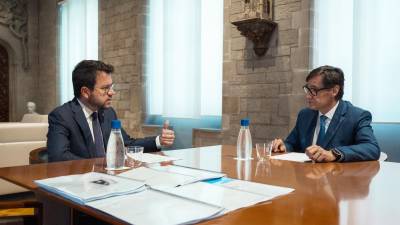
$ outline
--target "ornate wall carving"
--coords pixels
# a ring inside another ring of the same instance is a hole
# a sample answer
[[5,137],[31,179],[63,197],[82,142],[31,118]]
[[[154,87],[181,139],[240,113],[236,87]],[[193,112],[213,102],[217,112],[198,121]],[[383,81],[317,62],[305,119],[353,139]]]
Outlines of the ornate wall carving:
[[26,2],[23,0],[0,0],[0,24],[8,27],[11,32],[14,36],[20,40],[22,48],[23,62],[23,68],[28,70],[29,66],[28,52],[27,43],[28,34],[27,36],[27,21],[28,15],[26,6]]

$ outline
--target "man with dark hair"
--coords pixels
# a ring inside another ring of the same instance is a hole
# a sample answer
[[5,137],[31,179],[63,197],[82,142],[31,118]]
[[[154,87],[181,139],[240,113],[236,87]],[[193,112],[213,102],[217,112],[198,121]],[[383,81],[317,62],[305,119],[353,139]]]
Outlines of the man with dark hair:
[[[90,60],[82,60],[73,70],[72,76],[74,91],[74,99],[58,107],[51,112],[48,117],[49,123],[47,146],[49,157],[49,161],[61,161],[87,158],[104,157],[107,144],[111,131],[111,121],[117,119],[116,113],[111,106],[111,102],[112,98],[115,93],[111,76],[114,67],[100,61]],[[141,139],[137,139],[131,138],[122,128],[121,130],[125,145],[136,145],[143,146],[145,152],[150,152],[157,151],[162,146],[169,146],[173,144],[175,136],[173,131],[164,126],[161,135],[156,137],[148,137]]]
[[288,136],[285,141],[278,139],[274,139],[273,152],[293,151],[298,152],[305,152],[310,159],[317,162],[330,162],[334,161],[345,162],[354,161],[377,160],[380,155],[380,149],[377,142],[370,124],[372,119],[371,113],[362,109],[355,107],[349,102],[342,100],[344,90],[344,75],[341,69],[330,66],[322,66],[311,71],[306,79],[307,84],[303,88],[306,94],[308,108],[304,109],[299,112],[295,127]]

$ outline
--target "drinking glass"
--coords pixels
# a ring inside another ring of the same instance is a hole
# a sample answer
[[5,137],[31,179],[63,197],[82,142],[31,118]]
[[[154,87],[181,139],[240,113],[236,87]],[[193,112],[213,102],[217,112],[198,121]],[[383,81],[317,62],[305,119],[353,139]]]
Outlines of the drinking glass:
[[126,147],[126,153],[128,160],[128,165],[133,167],[138,166],[141,164],[142,159],[143,155],[144,147],[140,146],[130,146]]
[[256,149],[257,157],[259,161],[264,161],[269,157],[271,156],[272,148],[272,141],[268,141],[265,143],[256,143]]

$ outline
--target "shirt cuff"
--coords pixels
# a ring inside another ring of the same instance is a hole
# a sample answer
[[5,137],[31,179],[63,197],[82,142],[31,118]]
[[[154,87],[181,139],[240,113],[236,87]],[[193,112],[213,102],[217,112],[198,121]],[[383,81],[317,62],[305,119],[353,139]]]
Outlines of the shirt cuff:
[[155,141],[156,143],[156,145],[157,149],[161,149],[162,145],[161,147],[160,138],[160,136],[157,136]]

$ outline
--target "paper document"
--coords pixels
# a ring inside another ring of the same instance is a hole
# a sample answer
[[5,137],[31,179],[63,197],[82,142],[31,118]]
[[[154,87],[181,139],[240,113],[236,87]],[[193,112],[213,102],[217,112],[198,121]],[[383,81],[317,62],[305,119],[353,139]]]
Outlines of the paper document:
[[224,186],[225,187],[248,192],[267,196],[274,198],[283,195],[288,194],[293,191],[294,191],[294,189],[285,187],[270,185],[259,183],[241,180],[237,180],[233,179],[230,181],[221,183],[220,186]]
[[131,179],[140,180],[152,187],[163,188],[175,187],[178,186],[194,182],[196,181],[195,177],[179,174],[162,171],[145,167],[139,167],[119,174],[119,176]]
[[106,174],[94,172],[89,172],[89,173],[74,175],[63,176],[34,181],[38,186],[51,192],[55,193],[80,204],[84,204],[88,202],[110,197],[143,191],[145,188],[145,183],[139,181],[131,180]]
[[311,161],[311,159],[304,153],[290,152],[292,153],[288,153],[279,155],[271,156],[271,159],[284,160],[290,161],[303,162]]
[[204,182],[198,182],[175,188],[165,189],[163,191],[188,198],[218,206],[225,208],[224,213],[225,213],[241,208],[253,205],[271,199],[272,197],[260,194],[253,193],[245,191],[238,190],[217,185],[211,184]]
[[200,170],[192,168],[177,166],[170,165],[168,166],[158,166],[149,168],[145,167],[141,167],[130,170],[122,173],[117,176],[119,176],[136,180],[142,181],[148,185],[155,188],[159,189],[166,188],[175,187],[199,181],[211,179],[218,178],[225,176],[225,174],[204,170]]
[[139,193],[104,199],[88,203],[87,205],[96,209],[104,212],[124,221],[130,224],[141,225],[164,225],[197,223],[203,220],[212,218],[219,214],[223,209],[223,208],[209,204],[207,204],[153,190],[150,189]]
[[159,163],[163,162],[172,161],[180,160],[180,158],[173,157],[160,155],[156,154],[147,153],[143,153],[141,157],[142,158],[135,158],[134,156],[134,159],[145,163]]
[[219,178],[226,176],[226,174],[221,173],[207,170],[192,168],[183,166],[169,165],[168,166],[164,166],[150,167],[153,169],[166,172],[184,175],[194,177],[196,181],[200,181]]

